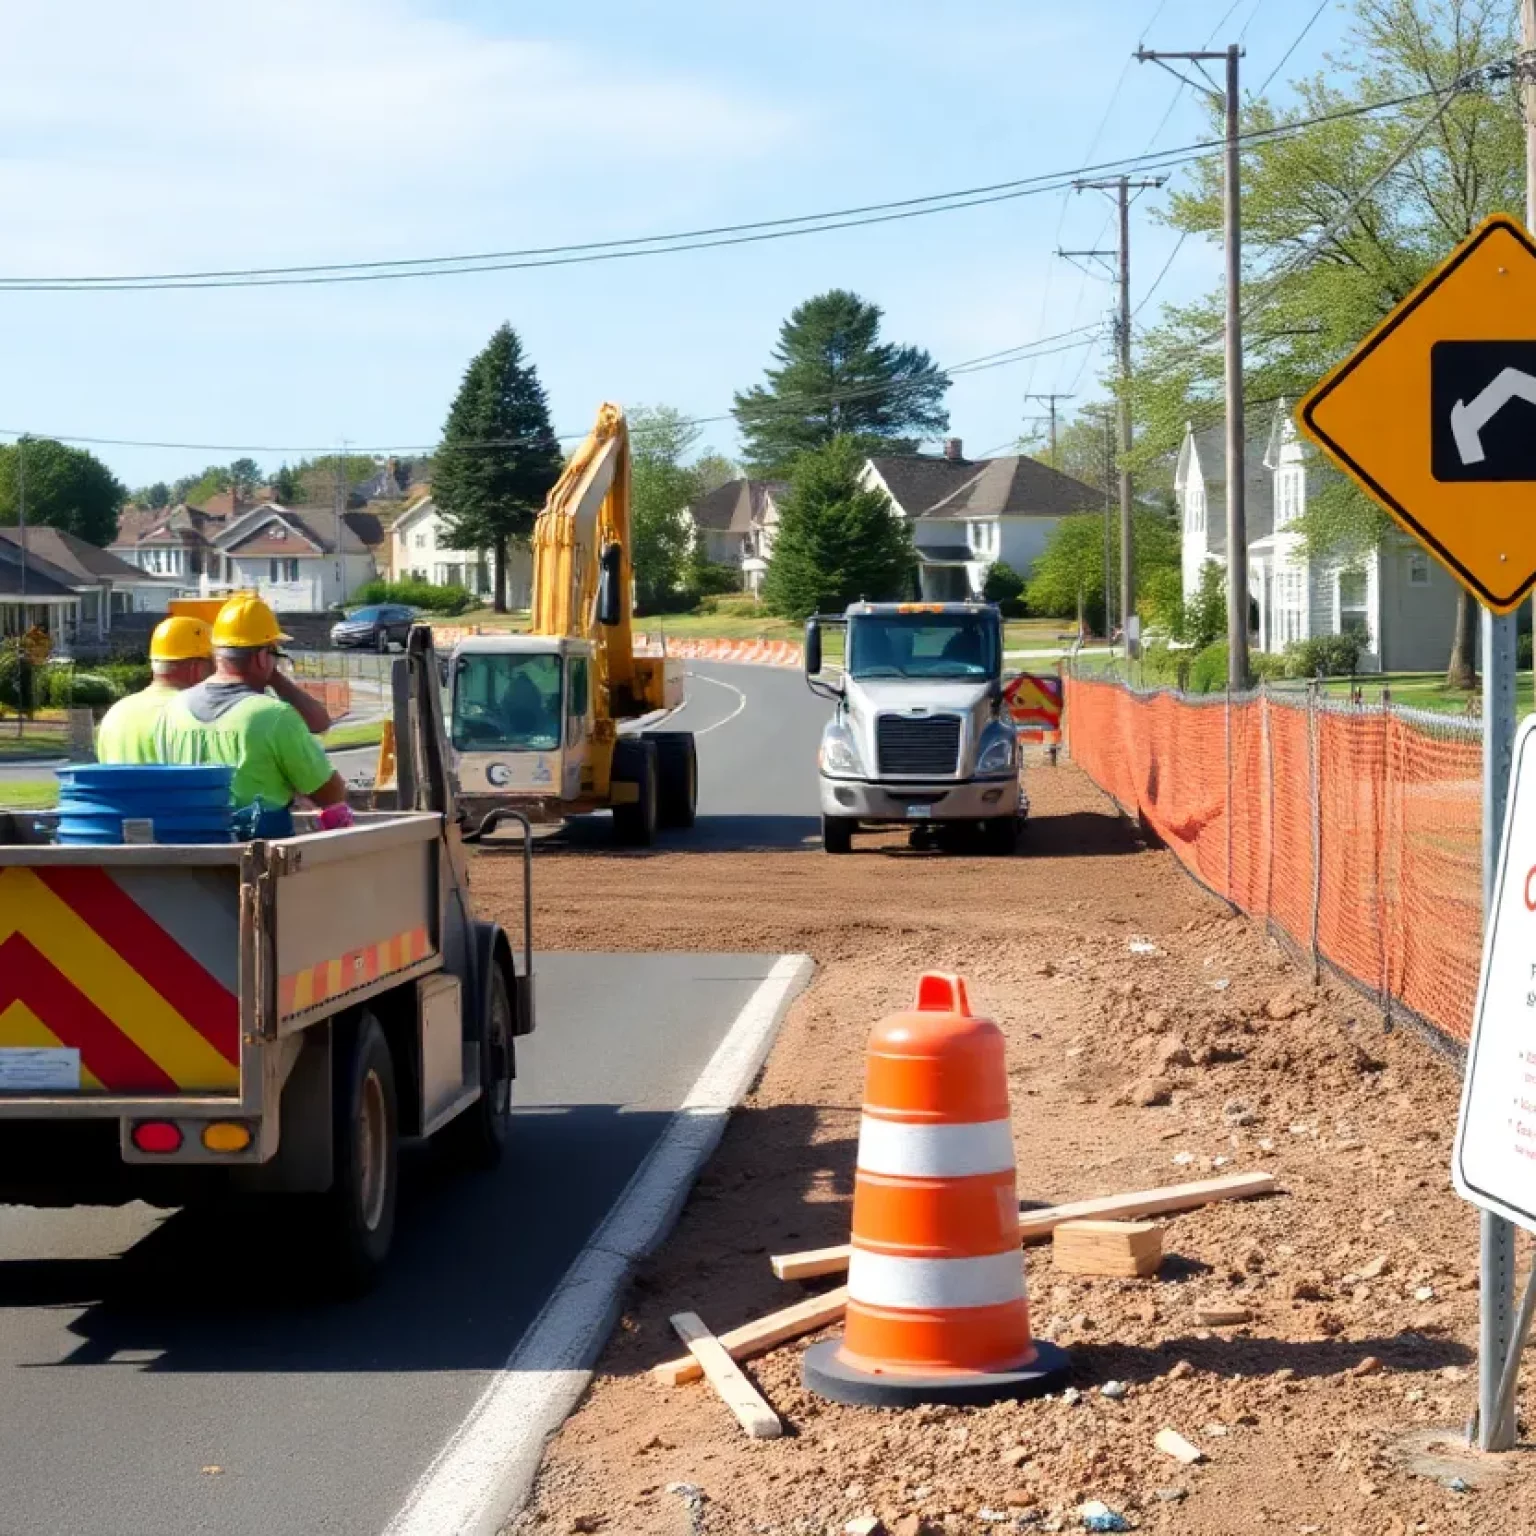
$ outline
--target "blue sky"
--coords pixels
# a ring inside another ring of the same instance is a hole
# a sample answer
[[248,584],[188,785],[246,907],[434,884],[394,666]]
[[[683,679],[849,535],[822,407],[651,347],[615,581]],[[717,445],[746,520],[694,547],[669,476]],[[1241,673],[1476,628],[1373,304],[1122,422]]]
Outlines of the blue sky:
[[[1182,49],[1244,37],[1249,81],[1265,77],[1313,12],[1312,0],[1240,0],[1223,26],[1230,0],[943,0],[790,0],[511,6],[491,0],[269,0],[250,8],[180,0],[10,1],[0,125],[0,276],[134,272],[384,258],[609,239],[842,207],[1024,177],[1144,150],[1179,89],[1159,68],[1125,62],[1137,44]],[[250,446],[265,465],[343,440],[379,451],[433,442],[466,362],[503,319],[517,327],[549,390],[557,432],[584,432],[601,400],[670,403],[699,418],[726,412],[733,391],[759,379],[783,316],[802,298],[838,285],[882,305],[889,339],[923,345],[944,365],[1088,323],[1109,307],[1111,290],[1052,257],[1054,248],[1108,243],[1108,202],[1087,193],[1031,197],[947,215],[752,246],[561,269],[321,288],[93,295],[0,294],[0,430],[232,447],[96,449],[130,485],[189,471]],[[955,380],[950,425],[972,454],[1006,447],[1021,430],[1025,390],[1094,392],[1103,355],[1074,352]],[[1148,215],[1156,194],[1133,213],[1133,301],[1161,270],[1174,242]],[[1191,242],[1168,274],[1157,300],[1189,297],[1217,280],[1219,252]],[[1285,77],[1316,71],[1345,24],[1332,6],[1294,54]],[[1208,136],[1204,106],[1186,90],[1155,142],[1169,148]],[[730,423],[707,428],[706,445],[733,451]]]

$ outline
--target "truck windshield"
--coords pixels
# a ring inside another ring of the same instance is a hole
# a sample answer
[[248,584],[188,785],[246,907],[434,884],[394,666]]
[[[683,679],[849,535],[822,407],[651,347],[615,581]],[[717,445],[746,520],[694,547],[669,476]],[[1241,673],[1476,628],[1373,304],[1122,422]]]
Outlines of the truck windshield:
[[984,678],[996,675],[998,650],[996,622],[989,614],[864,614],[850,620],[848,673],[855,678]]
[[470,653],[460,657],[455,670],[452,710],[452,741],[455,749],[476,751],[493,750],[552,751],[560,746],[562,671],[561,657],[549,654]]

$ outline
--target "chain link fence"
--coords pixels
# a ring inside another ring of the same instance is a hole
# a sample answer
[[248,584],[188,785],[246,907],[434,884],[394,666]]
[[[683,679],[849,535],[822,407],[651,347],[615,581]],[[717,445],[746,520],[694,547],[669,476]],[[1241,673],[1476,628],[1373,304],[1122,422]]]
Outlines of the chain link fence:
[[1325,966],[1372,998],[1387,1014],[1426,1026],[1443,1043],[1462,1046],[1470,1033],[1481,956],[1481,736],[1478,721],[1390,705],[1369,706],[1326,697],[1315,689],[1269,689],[1236,695],[1186,695],[1068,671],[1066,679],[1067,746],[1074,761],[1130,815],[1169,848],[1199,882],[1238,909],[1264,920],[1273,934],[1318,971]]

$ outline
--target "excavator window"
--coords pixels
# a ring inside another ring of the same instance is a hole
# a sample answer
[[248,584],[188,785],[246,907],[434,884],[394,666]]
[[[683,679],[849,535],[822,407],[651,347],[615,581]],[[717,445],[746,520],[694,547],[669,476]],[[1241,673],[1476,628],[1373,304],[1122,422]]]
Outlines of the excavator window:
[[549,654],[472,653],[459,658],[454,683],[452,717],[452,738],[455,749],[475,751],[496,750],[548,751],[558,749],[561,739],[562,662],[560,656]]

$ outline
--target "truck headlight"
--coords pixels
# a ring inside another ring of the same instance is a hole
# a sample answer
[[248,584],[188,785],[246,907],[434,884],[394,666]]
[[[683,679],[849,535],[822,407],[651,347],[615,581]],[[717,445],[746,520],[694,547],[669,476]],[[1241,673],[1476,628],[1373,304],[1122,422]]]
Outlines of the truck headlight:
[[997,735],[983,748],[978,759],[976,772],[980,775],[1000,775],[1006,773],[1014,766],[1014,742],[1012,738],[1004,735]]
[[862,765],[852,734],[842,727],[832,726],[826,732],[823,738],[820,756],[820,768],[825,775],[856,777],[862,774]]

